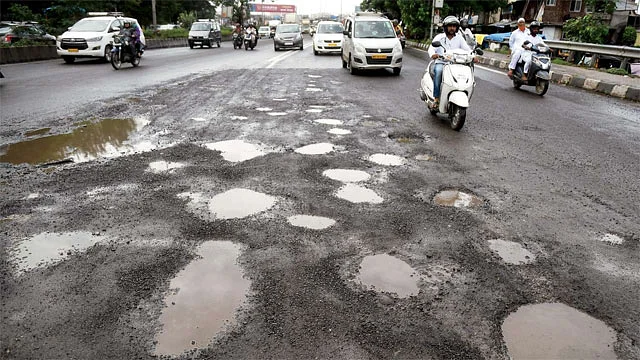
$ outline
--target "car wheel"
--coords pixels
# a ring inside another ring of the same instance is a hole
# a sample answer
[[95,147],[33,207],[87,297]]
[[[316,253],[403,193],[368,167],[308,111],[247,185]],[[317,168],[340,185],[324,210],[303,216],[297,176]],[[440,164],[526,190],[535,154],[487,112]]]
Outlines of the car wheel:
[[347,63],[344,59],[342,51],[341,53],[342,67],[345,68],[347,68]]
[[220,48],[221,44],[219,40],[217,42],[217,47]]
[[105,46],[105,50],[104,59],[105,62],[110,63],[111,61],[112,54],[111,52],[112,48],[110,45],[106,45],[108,46]]
[[393,68],[393,75],[398,76],[399,76],[401,72],[401,68]]
[[304,50],[303,43],[301,43],[299,50],[302,50],[300,51]]
[[194,47],[193,43],[189,43],[190,50],[191,49],[195,48]]
[[212,48],[212,42],[211,41],[207,43],[208,48]]
[[275,44],[274,45],[274,51],[277,51],[275,52],[279,51],[279,50]]
[[319,54],[314,45],[313,50],[314,55],[318,55]]
[[353,63],[351,56],[349,56],[349,60],[348,65],[349,71],[351,75],[355,75],[357,74],[357,70],[354,68]]
[[74,63],[75,61],[75,57],[71,56],[64,56],[62,57],[65,62],[65,63],[70,64]]

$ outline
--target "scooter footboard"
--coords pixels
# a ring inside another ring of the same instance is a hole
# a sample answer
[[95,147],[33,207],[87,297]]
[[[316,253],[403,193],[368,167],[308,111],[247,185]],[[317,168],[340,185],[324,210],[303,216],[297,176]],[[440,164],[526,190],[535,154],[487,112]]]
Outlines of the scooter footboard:
[[550,76],[548,71],[539,71],[536,73],[536,77],[543,80],[550,80]]
[[469,106],[469,100],[468,96],[465,92],[459,91],[453,91],[449,96],[449,102],[457,105],[464,108],[468,108]]

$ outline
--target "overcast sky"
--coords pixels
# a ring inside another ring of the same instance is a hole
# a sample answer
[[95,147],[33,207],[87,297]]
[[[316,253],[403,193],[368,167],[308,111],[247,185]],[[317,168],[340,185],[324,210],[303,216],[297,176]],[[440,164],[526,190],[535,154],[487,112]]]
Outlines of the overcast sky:
[[[267,3],[287,5],[296,5],[298,14],[310,14],[324,12],[338,15],[340,13],[341,3],[342,5],[342,13],[353,13],[356,6],[360,5],[361,0],[277,0],[273,2],[270,0],[266,0],[263,2]],[[258,4],[262,1],[260,0],[252,0]]]

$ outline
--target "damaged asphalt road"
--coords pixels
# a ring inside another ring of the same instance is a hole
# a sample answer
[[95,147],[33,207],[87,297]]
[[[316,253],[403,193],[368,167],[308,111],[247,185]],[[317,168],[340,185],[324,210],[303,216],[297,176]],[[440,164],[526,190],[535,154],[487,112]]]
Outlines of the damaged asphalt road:
[[[30,136],[20,135],[38,129],[32,124],[8,127],[1,135],[30,143],[19,151],[20,141],[1,149],[0,249],[1,351],[7,359],[122,359],[179,358],[502,359],[523,349],[531,355],[536,347],[517,338],[536,338],[525,329],[564,329],[554,336],[558,350],[578,340],[593,346],[576,350],[579,357],[640,358],[640,325],[639,265],[638,124],[626,123],[629,131],[618,138],[609,137],[620,124],[602,124],[599,133],[579,124],[554,122],[573,89],[551,89],[537,124],[520,118],[501,126],[497,110],[479,106],[491,100],[494,84],[490,74],[478,79],[478,93],[465,130],[454,134],[443,120],[431,118],[411,84],[420,70],[417,59],[399,79],[383,73],[353,77],[341,69],[280,69],[234,70],[167,83],[130,96],[110,99],[39,126],[52,128]],[[572,105],[578,114],[587,113],[588,103],[604,104],[608,99],[589,94],[590,98]],[[637,106],[617,116],[626,120],[638,114]],[[562,327],[564,317],[579,325],[571,331]],[[573,127],[581,131],[581,139],[566,137]],[[392,93],[387,90],[394,85],[405,90]],[[617,101],[612,107],[636,106]],[[575,339],[566,334],[583,330]]]

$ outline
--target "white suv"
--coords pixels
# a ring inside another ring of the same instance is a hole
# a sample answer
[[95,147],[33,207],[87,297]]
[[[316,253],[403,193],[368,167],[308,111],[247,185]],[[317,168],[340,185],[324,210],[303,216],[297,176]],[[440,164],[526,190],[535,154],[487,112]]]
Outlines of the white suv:
[[399,75],[401,71],[403,54],[401,44],[395,33],[392,22],[382,14],[367,12],[360,12],[348,18],[345,22],[345,28],[343,34],[342,50],[341,54],[342,60],[342,66],[349,69],[352,74],[356,73],[359,70],[372,69],[391,68],[394,75]]
[[131,21],[132,26],[135,24],[139,26],[136,19],[119,16],[108,15],[106,16],[93,16],[82,19],[72,26],[68,31],[57,37],[56,45],[57,47],[57,54],[62,57],[66,63],[72,63],[78,58],[103,58],[110,63],[113,35],[118,33],[123,26],[125,20]]

